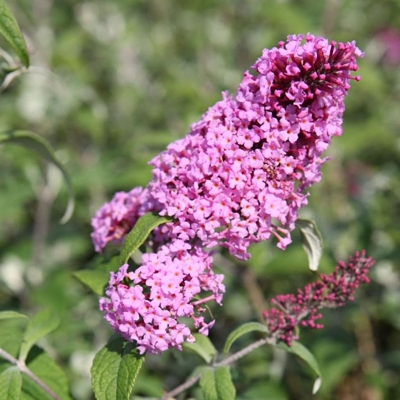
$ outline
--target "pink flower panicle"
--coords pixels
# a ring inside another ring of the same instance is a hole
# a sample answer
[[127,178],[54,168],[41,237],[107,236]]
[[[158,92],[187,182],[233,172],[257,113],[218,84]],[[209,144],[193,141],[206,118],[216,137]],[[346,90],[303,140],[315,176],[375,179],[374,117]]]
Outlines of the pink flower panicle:
[[246,72],[234,99],[225,93],[222,100],[209,109],[199,122],[192,125],[190,133],[184,138],[169,145],[167,149],[151,161],[153,168],[153,178],[148,187],[149,193],[162,207],[161,214],[172,216],[176,219],[172,235],[187,241],[198,237],[205,247],[213,247],[218,244],[229,249],[230,253],[240,259],[248,259],[247,247],[251,244],[275,236],[278,240],[278,247],[283,249],[291,242],[290,231],[294,229],[298,209],[308,203],[304,189],[321,179],[320,167],[327,160],[320,157],[329,144],[333,136],[341,134],[342,115],[344,110],[344,98],[349,88],[349,81],[360,77],[351,77],[350,72],[357,70],[356,57],[363,56],[354,43],[330,43],[325,39],[309,35],[288,36],[286,44],[281,43],[278,48],[263,51],[263,56],[252,66],[254,73]]
[[[186,340],[193,343],[194,339],[188,326],[178,321],[180,317],[188,317],[193,319],[194,327],[207,336],[209,328],[213,326],[214,321],[206,323],[202,314],[206,309],[202,306],[206,301],[213,300],[220,304],[225,287],[222,283],[223,275],[216,275],[211,268],[212,258],[200,248],[193,248],[185,242],[177,240],[172,244],[162,246],[157,253],[147,253],[142,255],[142,265],[133,272],[128,272],[128,264],[124,264],[116,273],[111,272],[109,284],[106,290],[106,297],[100,299],[100,310],[105,312],[105,318],[116,332],[120,333],[125,339],[137,342],[139,352],[142,354],[146,351],[156,354],[171,347],[181,348],[181,344]],[[204,291],[213,293],[206,298],[201,299],[197,296]]]
[[263,315],[271,337],[286,342],[290,347],[293,341],[299,338],[294,334],[297,326],[302,326],[317,329],[322,329],[324,325],[314,322],[323,316],[317,311],[322,308],[334,308],[344,306],[346,302],[354,300],[353,296],[361,283],[370,283],[367,274],[374,261],[371,257],[366,257],[365,251],[360,252],[356,252],[353,257],[350,257],[347,263],[340,261],[337,265],[334,272],[328,275],[320,274],[319,280],[313,283],[306,285],[303,290],[299,289],[297,294],[278,295],[270,302],[276,306],[264,311]]
[[[171,347],[179,348],[184,340],[193,341],[190,328],[177,320],[181,317],[191,317],[198,332],[206,334],[213,323],[204,322],[202,303],[212,299],[221,304],[224,288],[221,275],[214,274],[211,268],[211,257],[202,248],[224,247],[238,259],[249,259],[248,245],[275,237],[279,248],[284,249],[291,241],[290,233],[294,228],[298,210],[307,204],[307,188],[321,179],[320,167],[327,159],[320,157],[334,136],[341,135],[345,96],[350,87],[349,80],[359,80],[352,72],[357,70],[356,58],[364,56],[354,43],[336,43],[308,34],[290,36],[271,50],[265,49],[252,68],[252,72],[246,71],[235,96],[223,92],[222,99],[209,109],[184,138],[173,143],[149,163],[153,166],[153,177],[146,189],[136,188],[128,193],[120,192],[98,210],[92,221],[92,238],[96,251],[101,251],[108,242],[119,242],[134,226],[139,217],[149,211],[173,217],[174,222],[156,227],[147,243],[154,253],[144,255],[142,264],[135,272],[128,272],[126,264],[111,275],[105,298],[100,299],[100,308],[113,328],[128,340],[137,341],[140,352],[157,353]],[[317,287],[315,283],[296,296],[277,297],[280,310],[272,308],[266,315],[267,324],[279,339],[291,343],[294,329],[306,311],[309,318],[304,323],[312,327],[318,316]],[[346,293],[333,291],[336,297],[323,299],[337,306],[341,298],[347,300]],[[323,287],[331,287],[330,275],[321,279]],[[210,296],[201,299],[196,297],[202,291],[213,292]],[[341,288],[351,290],[346,277]],[[310,304],[317,304],[310,310]]]

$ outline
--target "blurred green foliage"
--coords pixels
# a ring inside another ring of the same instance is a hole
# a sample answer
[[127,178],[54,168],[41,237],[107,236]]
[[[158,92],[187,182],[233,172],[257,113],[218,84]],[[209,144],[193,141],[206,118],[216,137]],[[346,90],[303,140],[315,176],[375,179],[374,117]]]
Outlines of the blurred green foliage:
[[[94,353],[106,342],[110,332],[97,309],[97,299],[72,277],[72,272],[85,268],[94,257],[90,239],[90,219],[96,209],[115,192],[146,184],[152,175],[147,162],[170,142],[183,136],[208,107],[218,100],[222,90],[235,91],[243,73],[259,56],[263,48],[273,46],[288,34],[312,32],[339,41],[355,40],[366,56],[360,63],[361,82],[353,84],[346,105],[343,137],[335,139],[327,154],[333,158],[324,167],[323,181],[311,189],[310,204],[302,213],[317,222],[325,241],[325,251],[321,267],[324,272],[332,270],[336,260],[345,258],[355,250],[364,248],[378,261],[372,273],[372,283],[358,294],[355,302],[342,309],[325,312],[325,330],[301,333],[301,342],[312,350],[320,364],[323,376],[321,391],[314,398],[319,400],[348,399],[375,400],[400,398],[400,138],[400,63],[388,60],[388,44],[379,33],[391,28],[400,31],[400,2],[396,0],[329,0],[318,2],[303,0],[240,1],[236,0],[197,0],[186,2],[174,0],[98,1],[70,0],[17,0],[9,3],[26,37],[31,57],[31,70],[13,81],[1,94],[0,129],[29,129],[48,139],[70,171],[76,193],[77,206],[73,219],[66,225],[58,224],[68,198],[59,173],[26,150],[12,146],[0,147],[0,308],[32,313],[45,305],[53,308],[61,318],[61,327],[41,344],[65,367],[71,380],[71,390],[76,399],[91,400],[89,370]],[[294,243],[283,253],[272,244],[261,243],[252,249],[253,257],[247,264],[237,264],[223,255],[216,264],[226,275],[227,290],[223,308],[212,309],[217,321],[210,338],[220,351],[228,334],[241,323],[256,320],[267,299],[279,293],[292,292],[312,279],[298,234],[294,233]],[[239,399],[299,400],[311,398],[312,379],[293,356],[264,347],[240,360],[232,372]],[[147,358],[136,387],[136,396],[158,396],[182,382],[200,361],[196,355],[170,351],[160,356]],[[194,387],[188,395],[201,400],[199,389]],[[247,344],[255,337],[241,339],[233,347]],[[0,46],[9,50],[5,41]]]

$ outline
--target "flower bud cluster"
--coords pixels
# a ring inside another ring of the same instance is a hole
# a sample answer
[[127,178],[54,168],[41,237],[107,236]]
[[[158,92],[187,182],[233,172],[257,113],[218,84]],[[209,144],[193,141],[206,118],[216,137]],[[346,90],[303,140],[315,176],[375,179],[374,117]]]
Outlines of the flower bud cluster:
[[337,265],[333,273],[328,275],[320,274],[318,281],[307,285],[302,289],[298,289],[297,294],[279,295],[272,299],[271,302],[274,306],[268,310],[264,311],[263,315],[271,337],[286,342],[290,347],[293,340],[299,339],[295,334],[296,328],[300,326],[318,329],[322,329],[324,325],[314,322],[323,316],[317,311],[322,308],[333,308],[344,306],[347,301],[352,301],[354,293],[362,283],[370,283],[367,274],[374,261],[371,257],[366,257],[365,251],[357,252],[346,262],[340,261]]

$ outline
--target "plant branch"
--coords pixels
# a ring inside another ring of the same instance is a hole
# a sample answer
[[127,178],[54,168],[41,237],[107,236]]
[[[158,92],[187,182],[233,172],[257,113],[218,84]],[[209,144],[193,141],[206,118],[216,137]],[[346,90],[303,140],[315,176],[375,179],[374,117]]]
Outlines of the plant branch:
[[[212,364],[213,367],[219,367],[229,365],[235,362],[249,353],[265,344],[273,344],[277,341],[275,339],[270,337],[266,337],[259,340],[246,347],[238,352],[233,354],[220,362]],[[163,395],[159,400],[166,400],[170,399],[191,387],[198,382],[201,377],[201,374],[198,374],[188,380],[171,391]]]
[[8,361],[12,364],[18,367],[21,372],[26,374],[29,377],[39,386],[47,393],[48,393],[51,398],[55,400],[61,400],[59,396],[52,391],[44,382],[29,370],[24,361],[19,360],[10,355],[10,354],[1,348],[0,349],[0,356]]
[[186,390],[191,387],[198,382],[201,377],[201,374],[198,374],[188,380],[171,391],[163,395],[160,399],[161,400],[167,400],[171,399],[175,396]]
[[276,342],[275,338],[267,337],[265,338],[259,339],[259,340],[244,348],[236,353],[233,354],[220,362],[213,364],[214,367],[217,367],[229,365],[235,362],[249,353],[265,344],[272,344]]

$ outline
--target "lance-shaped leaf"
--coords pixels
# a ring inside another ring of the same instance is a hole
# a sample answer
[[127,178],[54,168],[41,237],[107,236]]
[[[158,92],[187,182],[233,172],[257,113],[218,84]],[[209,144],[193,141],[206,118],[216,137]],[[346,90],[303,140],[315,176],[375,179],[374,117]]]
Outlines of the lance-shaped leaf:
[[19,400],[20,396],[22,384],[22,378],[21,373],[18,367],[12,366],[3,371],[0,375],[0,399],[5,400]]
[[316,378],[313,388],[313,394],[315,394],[319,389],[321,385],[322,381],[322,377],[319,366],[315,358],[311,352],[304,346],[301,343],[294,341],[290,347],[281,341],[277,346],[291,353],[295,354],[308,365],[311,370]]
[[140,356],[133,343],[125,341],[120,335],[113,335],[105,347],[98,352],[94,358],[91,370],[92,378],[92,387],[97,400],[125,400],[129,399],[136,379],[144,360],[144,356]]
[[23,337],[23,341],[21,345],[20,353],[19,358],[21,361],[25,361],[28,354],[33,345],[44,336],[53,331],[58,327],[60,321],[58,316],[48,309],[46,309],[39,312],[33,316],[28,325]]
[[225,343],[224,350],[225,354],[229,352],[231,346],[237,339],[246,334],[251,332],[258,331],[256,332],[268,333],[268,330],[266,326],[260,323],[254,322],[250,322],[242,325],[230,333]]
[[13,311],[3,311],[1,312],[0,313],[0,320],[7,319],[14,319],[16,318],[29,319],[26,315]]
[[194,334],[196,341],[192,343],[186,342],[183,343],[183,349],[191,351],[197,354],[204,359],[206,363],[210,363],[217,351],[212,343],[209,338],[201,334]]
[[172,218],[168,217],[160,216],[156,214],[150,213],[146,213],[137,221],[134,227],[126,237],[124,243],[120,256],[120,265],[126,264],[132,254],[143,244],[153,229],[158,226],[165,223],[172,221]]
[[0,0],[0,33],[7,41],[12,47],[15,52],[21,60],[25,66],[25,67],[29,67],[29,57],[26,44],[24,38],[21,33],[17,22],[15,18],[8,7],[5,3],[4,0]]
[[235,398],[236,391],[231,379],[230,370],[229,366],[221,366],[214,368],[208,367],[204,369],[200,381],[200,386],[204,399],[205,400],[231,400]]
[[300,230],[303,244],[303,246],[307,254],[309,262],[309,267],[311,271],[317,271],[322,254],[323,242],[321,234],[318,229],[314,221],[306,219],[297,219],[296,223]]
[[37,152],[43,157],[54,164],[61,171],[67,186],[69,194],[69,198],[67,208],[60,222],[63,223],[67,222],[71,218],[74,208],[74,194],[72,185],[67,171],[62,163],[58,159],[49,143],[41,137],[29,131],[2,131],[0,134],[0,144],[5,143],[12,143],[24,146]]

